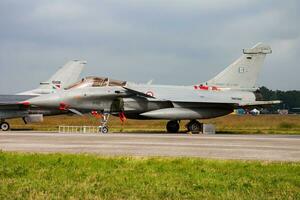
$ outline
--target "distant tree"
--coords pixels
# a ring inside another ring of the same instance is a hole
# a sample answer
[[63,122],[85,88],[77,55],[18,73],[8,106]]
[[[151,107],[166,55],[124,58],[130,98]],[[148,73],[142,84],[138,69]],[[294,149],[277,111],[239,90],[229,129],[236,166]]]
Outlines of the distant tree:
[[265,100],[269,101],[270,100],[280,100],[284,102],[280,105],[275,106],[270,110],[273,110],[281,108],[281,109],[283,108],[291,110],[293,108],[300,108],[300,91],[293,90],[291,91],[284,91],[278,90],[274,91],[269,89],[265,87],[261,87],[260,90],[261,93],[264,99]]

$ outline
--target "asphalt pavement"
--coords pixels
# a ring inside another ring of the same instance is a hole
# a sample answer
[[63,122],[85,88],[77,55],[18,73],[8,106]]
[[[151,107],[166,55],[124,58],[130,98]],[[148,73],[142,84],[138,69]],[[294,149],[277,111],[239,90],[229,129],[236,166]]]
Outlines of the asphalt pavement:
[[274,161],[300,161],[300,135],[228,135],[224,134],[210,135],[165,134],[126,133],[118,134],[75,134],[70,133],[66,134],[58,133],[36,132],[0,132],[0,149],[3,151],[26,152],[52,153],[56,152],[67,153],[89,153],[112,156],[113,155],[124,156],[159,156],[182,157],[195,157],[221,159],[261,160]]

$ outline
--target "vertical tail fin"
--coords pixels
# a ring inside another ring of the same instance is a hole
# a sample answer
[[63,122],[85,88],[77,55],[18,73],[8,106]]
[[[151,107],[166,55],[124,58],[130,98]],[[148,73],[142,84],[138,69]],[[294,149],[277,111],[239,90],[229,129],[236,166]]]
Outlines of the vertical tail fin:
[[52,93],[59,89],[63,89],[75,83],[79,78],[82,71],[84,67],[87,62],[85,61],[77,60],[73,60],[68,62],[57,71],[49,80],[45,82],[41,82],[39,87],[36,89],[29,91],[24,92],[19,94],[25,95],[23,94],[30,95],[34,95],[47,94]]
[[211,86],[215,86],[223,88],[238,89],[245,89],[245,90],[254,88],[261,68],[263,64],[266,54],[272,53],[271,46],[261,43],[259,43],[253,47],[249,49],[244,49],[243,54],[240,58],[230,65],[224,70],[215,77],[205,83],[206,85]]
[[78,80],[81,73],[86,63],[86,61],[77,60],[73,60],[68,62],[55,73],[48,81],[44,82],[41,83],[40,89],[49,89],[53,88],[53,87],[57,89],[62,88],[62,89],[67,87],[74,83]]

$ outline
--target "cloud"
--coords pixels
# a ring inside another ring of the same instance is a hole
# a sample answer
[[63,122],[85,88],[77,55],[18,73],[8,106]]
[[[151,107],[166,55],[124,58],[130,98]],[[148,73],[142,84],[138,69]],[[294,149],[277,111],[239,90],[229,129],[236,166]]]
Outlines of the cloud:
[[184,1],[178,0],[128,0],[124,1],[110,0],[91,0],[87,1],[79,0],[60,0],[46,1],[30,0],[26,1],[4,0],[0,2],[0,11],[2,15],[0,22],[1,29],[0,36],[0,73],[6,75],[0,79],[0,93],[11,93],[35,87],[39,82],[47,79],[55,70],[69,59],[82,58],[89,61],[85,74],[112,76],[114,78],[145,82],[150,79],[155,79],[156,83],[171,84],[191,84],[209,79],[240,56],[242,48],[250,47],[260,41],[268,43],[272,46],[274,54],[268,56],[259,80],[258,85],[265,85],[273,89],[299,89],[299,79],[294,75],[300,73],[298,58],[300,47],[299,41],[300,33],[299,16],[298,10],[300,3],[295,0],[285,1],[231,0],[217,0],[213,1],[191,0]]
[[154,0],[150,1],[146,0],[130,0],[126,1],[123,1],[123,5],[128,4],[126,5],[134,6],[139,8],[143,8],[147,7],[153,9],[153,8],[174,13],[183,13],[188,12],[188,13],[201,11],[202,12],[212,12],[233,10],[239,8],[244,7],[250,4],[252,4],[257,1],[255,0],[252,1],[248,0],[215,0],[211,1],[203,0],[188,0],[184,1],[180,0]]
[[88,14],[88,8],[80,4],[76,3],[76,1],[57,1],[53,0],[55,1],[48,1],[43,4],[40,4],[36,6],[31,14],[31,17],[34,18],[41,20],[47,20],[51,19],[60,20],[77,20],[84,16]]

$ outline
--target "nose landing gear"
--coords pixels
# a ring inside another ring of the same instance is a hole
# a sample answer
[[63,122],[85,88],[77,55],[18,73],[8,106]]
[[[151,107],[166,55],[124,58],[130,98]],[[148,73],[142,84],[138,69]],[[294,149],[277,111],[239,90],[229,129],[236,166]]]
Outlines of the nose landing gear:
[[[100,123],[99,130],[100,133],[104,133],[105,134],[109,132],[108,126],[107,126],[110,115],[110,113],[104,112],[92,111],[91,113],[95,118],[99,119]],[[122,124],[123,126],[123,124],[127,119],[124,112],[120,112],[119,115],[120,121],[121,119]]]
[[105,113],[96,111],[92,111],[91,113],[95,118],[99,119],[100,123],[99,130],[100,133],[105,133],[105,134],[109,132],[109,130],[107,126],[107,125],[109,118],[110,114],[109,113]]
[[110,114],[109,113],[106,113],[102,114],[102,115],[100,119],[100,123],[101,125],[99,127],[99,131],[100,133],[104,133],[105,134],[109,132],[108,126],[107,125],[109,118]]

